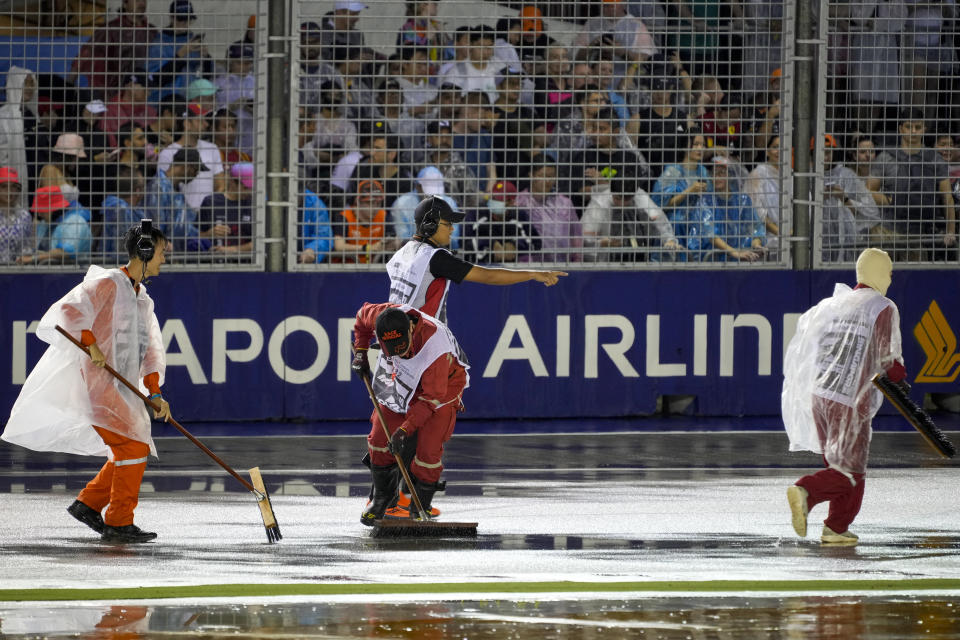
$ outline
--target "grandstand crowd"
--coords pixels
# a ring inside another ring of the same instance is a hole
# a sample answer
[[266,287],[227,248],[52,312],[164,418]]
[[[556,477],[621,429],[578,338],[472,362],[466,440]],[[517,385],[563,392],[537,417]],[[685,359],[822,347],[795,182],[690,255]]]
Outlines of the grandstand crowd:
[[[371,45],[358,21],[399,4],[335,1],[330,11],[300,23],[288,145],[295,145],[296,221],[289,245],[299,263],[383,263],[415,230],[412,213],[422,198],[436,195],[468,216],[452,238],[453,248],[478,263],[782,262],[792,207],[785,184],[793,162],[781,107],[785,104],[785,19],[794,5],[784,0],[605,0],[588,3],[534,3],[501,12],[504,17],[450,28],[439,18],[441,1],[409,1],[389,56]],[[150,218],[172,239],[175,252],[212,261],[251,262],[263,231],[264,196],[255,187],[266,153],[256,145],[257,118],[265,115],[254,66],[259,55],[255,17],[214,55],[205,33],[192,29],[204,0],[174,0],[166,16],[146,13],[146,0],[123,0],[118,13],[106,16],[73,60],[69,74],[39,73],[22,60],[6,70],[5,104],[0,110],[0,265],[123,261],[117,237],[142,218]],[[955,193],[960,164],[954,132],[957,90],[956,17],[953,3],[860,0],[831,4],[826,119],[809,148],[823,148],[822,204],[814,221],[823,262],[851,261],[865,245],[889,248],[899,260],[957,261]],[[583,11],[576,21],[551,18],[572,5]]]

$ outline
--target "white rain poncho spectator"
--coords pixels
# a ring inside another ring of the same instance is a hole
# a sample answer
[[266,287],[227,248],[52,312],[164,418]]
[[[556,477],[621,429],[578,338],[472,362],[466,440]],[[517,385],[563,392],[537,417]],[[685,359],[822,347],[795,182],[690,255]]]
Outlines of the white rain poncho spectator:
[[24,112],[36,113],[36,80],[32,71],[12,65],[7,72],[5,90],[6,102],[0,109],[0,166],[10,167],[17,172],[24,193],[28,192],[29,179],[25,138]]

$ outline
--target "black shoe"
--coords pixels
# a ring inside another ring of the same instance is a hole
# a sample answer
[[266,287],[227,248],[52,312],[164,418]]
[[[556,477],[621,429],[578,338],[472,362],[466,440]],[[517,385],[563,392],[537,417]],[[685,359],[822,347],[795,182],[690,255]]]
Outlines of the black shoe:
[[76,499],[67,509],[69,514],[98,533],[103,534],[105,525],[104,521],[100,513]]
[[124,526],[116,527],[105,525],[101,538],[102,541],[120,543],[142,543],[150,541],[157,537],[157,533],[143,531],[134,524]]

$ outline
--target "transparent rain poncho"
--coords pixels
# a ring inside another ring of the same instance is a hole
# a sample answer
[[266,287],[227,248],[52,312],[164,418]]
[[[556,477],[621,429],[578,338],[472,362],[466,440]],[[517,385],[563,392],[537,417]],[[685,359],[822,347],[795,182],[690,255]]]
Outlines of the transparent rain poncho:
[[39,323],[36,336],[50,345],[25,382],[1,438],[33,450],[109,456],[109,450],[91,426],[95,425],[149,445],[154,456],[156,452],[151,436],[151,420],[145,404],[104,369],[97,368],[87,355],[56,331],[55,326],[60,325],[79,341],[83,329],[91,330],[108,364],[147,394],[141,378],[157,372],[162,386],[165,370],[165,357],[160,328],[154,312],[154,304],[143,285],[136,295],[127,275],[119,270],[91,266],[83,282],[50,307]]
[[[836,284],[833,296],[823,300],[800,317],[796,333],[788,347],[783,366],[782,415],[792,451],[805,450],[823,454],[829,465],[846,472],[863,472],[871,434],[869,423],[882,403],[882,395],[870,381],[874,375],[885,371],[895,360],[902,361],[898,310],[892,301],[870,288],[853,289],[843,284]],[[889,325],[878,327],[877,319],[888,306],[892,310]],[[826,428],[818,430],[818,423]]]

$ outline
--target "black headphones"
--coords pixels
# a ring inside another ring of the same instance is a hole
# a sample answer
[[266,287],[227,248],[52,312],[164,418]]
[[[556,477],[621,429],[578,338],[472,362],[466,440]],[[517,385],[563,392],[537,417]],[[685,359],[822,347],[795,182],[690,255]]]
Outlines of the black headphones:
[[152,238],[152,219],[142,219],[137,233],[136,256],[144,263],[148,263],[154,257],[155,251],[155,247]]
[[431,237],[438,231],[441,218],[440,213],[440,207],[436,196],[431,196],[430,206],[429,210],[425,213],[417,231],[422,238],[427,239]]

